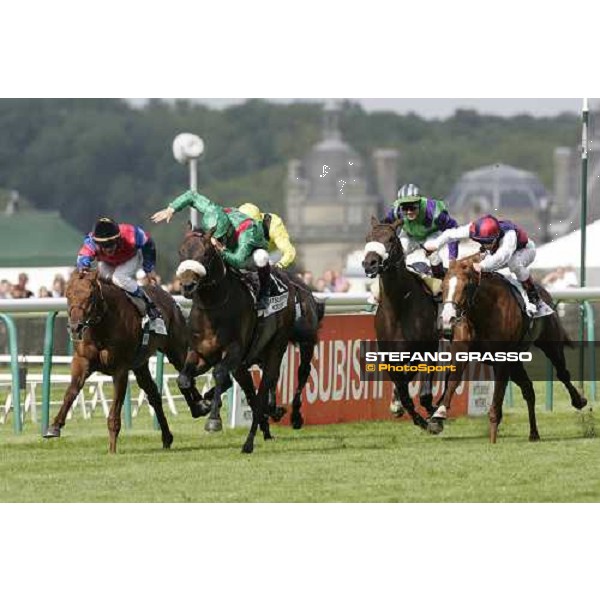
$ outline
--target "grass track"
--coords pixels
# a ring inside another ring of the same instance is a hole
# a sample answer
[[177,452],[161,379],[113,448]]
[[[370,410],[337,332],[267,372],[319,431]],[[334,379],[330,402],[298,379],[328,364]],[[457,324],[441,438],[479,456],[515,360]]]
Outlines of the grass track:
[[130,431],[121,430],[118,456],[108,456],[106,424],[103,418],[69,420],[59,440],[42,440],[35,426],[27,422],[24,435],[13,436],[10,422],[0,429],[0,501],[27,502],[579,502],[600,501],[600,438],[585,436],[593,419],[587,411],[585,420],[561,398],[552,414],[539,409],[538,421],[542,442],[529,443],[525,405],[517,394],[514,409],[506,410],[498,444],[491,446],[487,439],[487,418],[452,420],[441,437],[431,437],[407,422],[377,422],[308,427],[299,432],[273,425],[275,440],[265,443],[259,433],[253,456],[242,455],[240,451],[246,432],[239,430],[226,430],[221,434],[208,435],[203,431],[204,419],[193,421],[185,414],[168,417],[175,439],[172,450],[162,451],[159,432],[153,430],[149,416],[140,416]]

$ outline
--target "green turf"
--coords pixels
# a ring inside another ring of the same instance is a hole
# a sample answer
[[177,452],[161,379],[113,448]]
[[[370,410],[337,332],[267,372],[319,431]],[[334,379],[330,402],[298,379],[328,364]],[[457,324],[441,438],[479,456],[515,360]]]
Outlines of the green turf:
[[[203,431],[204,419],[194,421],[183,411],[178,417],[167,415],[175,438],[171,451],[161,450],[160,433],[154,430],[147,412],[134,420],[134,429],[121,432],[118,455],[108,455],[106,424],[100,413],[89,421],[77,416],[66,424],[62,439],[42,440],[35,426],[27,421],[23,435],[13,435],[11,421],[0,428],[0,500],[23,502],[434,502],[581,502],[600,501],[600,439],[594,436],[594,418],[587,410],[584,418],[560,398],[552,414],[539,407],[538,421],[542,442],[529,443],[526,411],[519,395],[515,393],[515,408],[506,410],[498,444],[490,446],[487,435],[487,418],[466,418],[450,421],[441,437],[430,436],[407,422],[377,422],[307,427],[300,432],[274,425],[275,440],[266,442],[258,435],[253,456],[240,453],[245,434],[244,430],[227,430],[219,434],[208,434]],[[538,386],[538,398],[543,398],[542,388]]]

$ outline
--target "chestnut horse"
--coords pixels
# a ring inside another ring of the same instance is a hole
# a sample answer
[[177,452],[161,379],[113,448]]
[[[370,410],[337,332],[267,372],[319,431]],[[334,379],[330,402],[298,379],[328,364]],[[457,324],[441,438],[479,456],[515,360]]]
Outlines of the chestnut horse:
[[[138,384],[147,395],[148,401],[154,410],[161,429],[163,448],[169,448],[173,440],[163,409],[161,394],[151,376],[148,363],[150,357],[158,350],[164,353],[178,371],[182,369],[188,345],[188,339],[184,316],[172,297],[160,287],[152,286],[145,288],[160,310],[168,331],[167,335],[150,334],[147,346],[140,347],[142,330],[141,325],[142,317],[123,290],[112,284],[101,280],[96,271],[73,272],[65,291],[68,302],[68,325],[72,338],[76,342],[71,367],[71,382],[65,394],[61,408],[44,437],[50,438],[59,437],[68,412],[88,377],[96,371],[113,376],[114,396],[107,421],[109,434],[109,452],[116,453],[117,439],[121,426],[121,411],[127,388],[129,369],[133,370]],[[202,397],[193,383],[181,390],[194,417],[203,415]]]
[[[242,450],[245,454],[253,452],[255,436],[259,425],[265,440],[272,439],[268,421],[268,395],[277,383],[283,355],[298,323],[295,314],[295,290],[286,274],[279,271],[280,278],[288,284],[289,294],[283,310],[265,318],[258,317],[253,296],[244,280],[226,265],[211,241],[215,229],[205,232],[194,230],[188,232],[179,250],[181,263],[177,270],[184,296],[194,299],[188,321],[190,333],[190,349],[178,381],[184,390],[190,380],[212,368],[216,386],[204,396],[211,401],[211,411],[205,427],[208,431],[219,431],[222,427],[220,415],[221,395],[232,386],[231,373],[244,391],[252,411],[252,423]],[[255,364],[262,368],[262,377],[257,393],[248,369]]]
[[[508,281],[497,273],[477,274],[472,265],[480,260],[478,255],[451,262],[443,284],[443,313],[444,329],[451,329],[452,335],[451,351],[508,352],[525,351],[533,344],[542,350],[556,369],[557,375],[568,391],[573,408],[581,409],[588,403],[572,385],[564,354],[564,345],[572,345],[555,312],[532,322],[524,315]],[[489,415],[490,423],[490,441],[495,444],[499,425],[502,419],[502,407],[505,391],[509,378],[518,385],[527,404],[530,428],[529,441],[539,441],[535,412],[535,392],[531,381],[522,362],[494,362],[494,393]],[[440,433],[454,393],[466,366],[466,362],[456,362],[456,371],[449,374],[445,391],[430,422],[429,428],[432,433]],[[546,290],[538,286],[540,296],[549,306],[553,302]]]
[[[372,229],[366,238],[365,255],[363,267],[367,276],[373,278],[380,274],[380,301],[375,318],[375,329],[378,342],[395,342],[394,350],[410,352],[437,352],[439,337],[437,329],[437,305],[431,294],[426,291],[425,285],[419,276],[407,269],[403,249],[397,233],[403,222],[398,220],[391,224],[382,223],[372,216],[371,223]],[[427,430],[427,421],[417,412],[408,392],[408,384],[414,376],[415,372],[386,372],[394,384],[396,392],[404,408],[412,418],[415,425]],[[430,415],[434,410],[430,396],[421,398],[422,405]]]

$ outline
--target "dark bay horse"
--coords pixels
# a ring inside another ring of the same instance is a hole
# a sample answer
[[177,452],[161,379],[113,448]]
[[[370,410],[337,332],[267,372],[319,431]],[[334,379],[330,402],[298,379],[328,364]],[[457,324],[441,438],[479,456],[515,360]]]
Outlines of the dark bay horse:
[[[381,223],[373,216],[371,222],[372,229],[366,239],[365,254],[363,265],[367,277],[381,276],[380,302],[375,317],[375,329],[378,342],[395,342],[393,351],[420,352],[437,352],[439,337],[437,329],[437,305],[432,296],[425,290],[425,286],[420,277],[407,269],[401,243],[396,232],[403,222],[399,220],[391,224]],[[402,405],[412,418],[415,425],[427,430],[427,421],[417,412],[408,392],[408,384],[414,376],[414,372],[388,372]],[[434,409],[431,403],[420,400],[430,415]]]
[[[504,277],[495,273],[477,274],[472,265],[480,260],[478,255],[456,261],[452,261],[443,283],[444,327],[452,330],[452,352],[461,351],[498,352],[525,351],[533,344],[542,350],[556,369],[557,375],[568,391],[573,408],[582,409],[588,402],[572,385],[564,354],[564,345],[571,345],[556,313],[534,320],[533,327],[529,328],[530,320],[524,316],[518,302]],[[518,385],[527,404],[530,429],[529,440],[539,441],[535,412],[535,392],[531,381],[522,362],[494,362],[494,393],[489,415],[490,423],[490,441],[495,444],[502,415],[502,407],[505,391],[509,378]],[[445,391],[431,420],[429,427],[432,433],[440,433],[450,405],[452,396],[461,380],[466,362],[456,362],[456,371],[449,374]],[[538,286],[540,296],[549,306],[553,302],[546,290]]]
[[[257,429],[261,428],[264,439],[271,439],[268,418],[268,397],[277,382],[282,359],[297,322],[295,312],[295,289],[285,274],[280,274],[282,279],[288,283],[289,293],[283,310],[260,320],[255,309],[254,299],[246,283],[225,264],[220,254],[211,243],[213,231],[192,230],[188,232],[179,250],[181,262],[177,272],[181,280],[183,295],[194,300],[188,320],[190,334],[190,348],[179,381],[183,389],[188,385],[188,381],[212,368],[216,387],[210,391],[211,411],[205,427],[210,431],[219,431],[222,427],[220,415],[221,396],[232,384],[231,373],[244,391],[252,411],[252,424],[241,452],[252,453]],[[255,364],[262,368],[262,376],[258,391],[255,391],[253,381],[248,369]]]
[[[148,286],[146,290],[160,309],[168,332],[167,336],[151,334],[147,346],[140,350],[141,324],[142,318],[136,307],[128,300],[124,291],[111,283],[100,280],[96,271],[73,272],[67,286],[66,295],[68,302],[68,322],[71,335],[75,342],[75,350],[71,365],[71,382],[65,394],[62,405],[55,419],[44,436],[48,438],[59,437],[68,412],[88,377],[96,371],[113,376],[114,396],[107,421],[109,433],[109,452],[116,453],[117,439],[121,426],[121,411],[127,388],[129,369],[133,370],[138,384],[148,397],[148,401],[154,410],[161,429],[163,448],[169,448],[173,440],[163,409],[161,394],[151,376],[148,363],[150,357],[158,350],[164,353],[179,372],[183,368],[188,342],[185,319],[178,306],[167,292],[156,286]],[[181,390],[193,415],[201,410],[202,397],[193,384]]]

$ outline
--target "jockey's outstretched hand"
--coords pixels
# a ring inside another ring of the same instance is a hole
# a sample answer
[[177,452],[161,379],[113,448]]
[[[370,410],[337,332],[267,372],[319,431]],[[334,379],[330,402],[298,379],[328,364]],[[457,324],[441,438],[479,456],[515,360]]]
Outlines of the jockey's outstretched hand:
[[225,247],[224,246],[220,241],[213,237],[211,240],[212,245],[219,251],[223,251]]
[[148,273],[147,272],[146,276],[148,280],[148,283],[155,286],[157,285],[157,275],[155,271],[152,271]]
[[423,249],[428,253],[430,253],[434,252],[438,250],[437,245],[434,241],[426,241],[426,242],[422,244]]
[[168,207],[164,209],[157,212],[151,216],[151,220],[155,223],[158,223],[166,220],[167,223],[169,223],[175,212],[173,208]]

